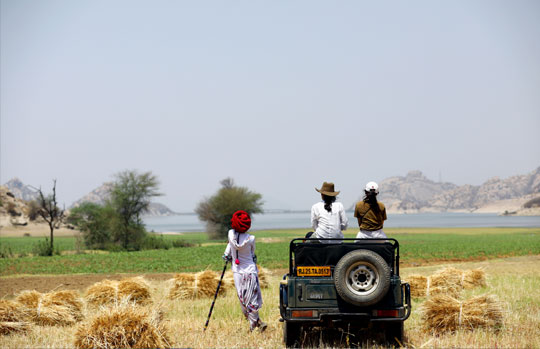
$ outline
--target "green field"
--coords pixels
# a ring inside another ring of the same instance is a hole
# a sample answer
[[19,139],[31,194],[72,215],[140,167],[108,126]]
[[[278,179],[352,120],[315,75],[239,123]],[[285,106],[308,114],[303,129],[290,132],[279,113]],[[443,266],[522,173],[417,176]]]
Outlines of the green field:
[[[225,241],[211,241],[202,233],[190,233],[177,236],[163,236],[167,240],[181,239],[197,245],[192,247],[174,248],[166,250],[154,250],[110,253],[98,251],[87,251],[77,254],[77,239],[73,237],[63,237],[55,238],[55,243],[63,253],[59,256],[47,257],[31,257],[32,246],[41,239],[33,237],[9,237],[0,238],[0,249],[9,249],[17,257],[0,259],[0,276],[28,274],[122,273],[174,272],[195,271],[206,269],[220,270],[223,265],[220,257],[225,249]],[[389,229],[386,230],[388,237],[396,238],[400,243],[401,261],[404,265],[421,265],[444,261],[469,260],[478,260],[509,256],[540,254],[540,228],[425,228]],[[304,230],[276,230],[254,232],[257,239],[257,254],[260,265],[269,268],[288,268],[288,246],[291,238],[300,237],[304,234]],[[346,237],[354,237],[355,231],[351,229],[346,232]]]

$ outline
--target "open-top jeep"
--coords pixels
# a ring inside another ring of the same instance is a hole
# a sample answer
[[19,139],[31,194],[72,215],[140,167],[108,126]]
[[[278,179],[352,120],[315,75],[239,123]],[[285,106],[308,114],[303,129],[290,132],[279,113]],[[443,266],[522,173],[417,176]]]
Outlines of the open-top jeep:
[[289,271],[280,283],[280,311],[284,327],[284,342],[287,347],[299,346],[303,331],[317,327],[322,329],[335,328],[344,330],[346,334],[358,335],[362,333],[375,338],[380,338],[389,343],[401,345],[403,334],[403,323],[411,314],[410,289],[409,283],[401,283],[399,272],[399,244],[396,239],[294,239],[290,242],[289,259]]

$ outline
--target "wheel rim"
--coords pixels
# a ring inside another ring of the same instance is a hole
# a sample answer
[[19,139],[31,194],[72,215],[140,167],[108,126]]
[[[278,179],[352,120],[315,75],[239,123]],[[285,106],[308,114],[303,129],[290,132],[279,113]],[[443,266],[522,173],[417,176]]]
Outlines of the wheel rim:
[[371,264],[367,262],[362,261],[354,264],[349,267],[346,272],[346,285],[349,290],[356,295],[365,296],[375,292],[380,282],[380,276],[376,268]]

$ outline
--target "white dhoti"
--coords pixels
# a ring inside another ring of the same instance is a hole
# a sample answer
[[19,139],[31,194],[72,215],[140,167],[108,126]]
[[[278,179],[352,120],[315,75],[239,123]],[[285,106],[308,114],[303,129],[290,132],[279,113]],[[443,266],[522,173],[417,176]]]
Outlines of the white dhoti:
[[378,229],[380,230],[371,231],[365,230],[360,230],[357,235],[356,238],[359,239],[368,238],[366,239],[373,238],[378,238],[383,239],[388,237],[386,235],[382,229]]
[[258,277],[257,273],[234,273],[233,275],[236,288],[242,311],[245,317],[250,321],[250,325],[253,330],[259,321],[259,316],[258,311],[261,307],[263,303],[262,298]]

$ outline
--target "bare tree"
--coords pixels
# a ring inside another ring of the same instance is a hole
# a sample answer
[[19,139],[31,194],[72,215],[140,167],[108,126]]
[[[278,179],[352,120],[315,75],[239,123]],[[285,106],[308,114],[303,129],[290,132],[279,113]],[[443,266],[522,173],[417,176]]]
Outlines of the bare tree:
[[42,191],[40,186],[38,190],[39,197],[38,198],[39,209],[38,212],[41,217],[48,223],[50,230],[50,244],[49,255],[53,255],[53,247],[54,229],[58,229],[64,218],[64,209],[60,209],[57,204],[56,195],[56,178],[53,182],[53,191],[51,195],[45,196]]

